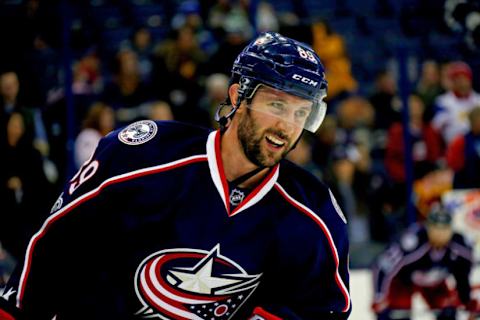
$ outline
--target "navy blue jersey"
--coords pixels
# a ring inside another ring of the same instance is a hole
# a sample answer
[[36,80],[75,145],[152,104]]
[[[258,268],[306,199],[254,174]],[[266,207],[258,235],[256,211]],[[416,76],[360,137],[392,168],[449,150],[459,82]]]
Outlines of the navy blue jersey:
[[232,193],[224,175],[220,149],[220,133],[174,122],[139,121],[102,139],[94,154],[68,183],[42,227],[31,239],[18,280],[5,290],[27,318],[44,319],[132,319],[152,318],[173,319],[248,319],[255,310],[256,319],[347,319],[351,309],[348,284],[348,246],[346,222],[330,190],[311,175],[286,160],[273,167],[259,185],[245,193]]
[[375,303],[381,303],[388,295],[392,281],[398,279],[407,286],[427,287],[435,287],[445,282],[449,276],[454,276],[457,290],[462,302],[466,304],[470,301],[470,289],[469,276],[472,265],[472,250],[460,234],[455,233],[446,247],[441,249],[434,249],[429,242],[426,227],[415,224],[404,233],[400,240],[391,244],[377,259],[373,269],[375,292]]

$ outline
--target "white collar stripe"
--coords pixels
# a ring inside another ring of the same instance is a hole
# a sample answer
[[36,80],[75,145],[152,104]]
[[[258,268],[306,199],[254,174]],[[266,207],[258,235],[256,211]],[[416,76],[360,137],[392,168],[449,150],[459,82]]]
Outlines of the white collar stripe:
[[227,180],[224,174],[220,148],[220,131],[217,130],[210,133],[207,142],[207,154],[211,176],[212,179],[225,206],[227,214],[231,217],[249,208],[260,201],[273,187],[279,176],[279,165],[277,164],[259,186],[258,186],[244,199],[240,205],[230,212],[229,195],[229,188]]
[[226,195],[225,190],[223,186],[222,181],[218,167],[215,147],[215,143],[217,131],[214,131],[209,134],[207,141],[207,151],[208,163],[210,171],[211,177],[224,204],[228,213],[229,209],[228,200],[228,196]]
[[349,310],[350,306],[350,296],[348,291],[339,273],[339,261],[338,252],[335,245],[333,238],[328,228],[322,219],[317,215],[310,209],[303,204],[298,201],[288,194],[282,186],[278,182],[274,184],[276,188],[283,197],[293,206],[316,222],[316,223],[321,229],[325,235],[328,241],[329,245],[331,249],[335,264],[335,280],[341,291],[345,299],[345,308],[341,311],[345,312]]

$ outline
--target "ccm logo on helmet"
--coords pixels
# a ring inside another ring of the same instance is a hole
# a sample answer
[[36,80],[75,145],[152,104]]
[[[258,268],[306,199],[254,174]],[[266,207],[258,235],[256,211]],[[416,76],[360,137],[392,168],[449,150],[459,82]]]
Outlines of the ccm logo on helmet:
[[296,74],[295,73],[292,77],[293,79],[298,80],[306,84],[313,86],[317,86],[318,84],[318,82],[310,79],[306,77]]

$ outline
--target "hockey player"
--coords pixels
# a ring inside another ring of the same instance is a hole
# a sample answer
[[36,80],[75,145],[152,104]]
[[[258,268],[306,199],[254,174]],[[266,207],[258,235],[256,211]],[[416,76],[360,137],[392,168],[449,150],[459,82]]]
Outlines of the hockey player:
[[[469,276],[472,265],[472,251],[460,234],[453,232],[451,225],[451,215],[440,207],[436,207],[429,214],[425,225],[412,225],[398,242],[394,242],[376,261],[373,269],[375,294],[373,308],[379,320],[400,319],[410,319],[411,302],[413,293],[419,293],[430,308],[437,313],[437,319],[448,320],[455,320],[457,308],[462,305],[473,312],[477,312],[477,303],[470,298],[470,289]],[[447,280],[452,275],[456,284],[454,288]]]
[[[348,285],[348,244],[345,219],[330,190],[311,175],[282,158],[294,147],[304,130],[316,131],[324,118],[327,84],[320,58],[306,45],[275,33],[264,33],[247,46],[234,62],[227,103],[220,107],[217,118],[223,129],[214,131],[174,122],[139,121],[105,137],[92,156],[66,186],[41,229],[31,239],[18,280],[3,291],[4,298],[15,303],[21,315],[29,319],[197,319],[347,319],[351,309]],[[0,312],[0,319],[10,319],[7,311]]]

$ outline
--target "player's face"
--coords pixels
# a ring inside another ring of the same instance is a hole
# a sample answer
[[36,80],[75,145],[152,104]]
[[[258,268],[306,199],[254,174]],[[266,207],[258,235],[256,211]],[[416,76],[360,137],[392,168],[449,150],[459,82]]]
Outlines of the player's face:
[[246,109],[239,123],[238,135],[244,151],[248,159],[253,163],[259,166],[273,166],[286,156],[300,136],[305,122],[312,109],[312,102],[262,85],[257,91],[253,99],[250,104]]
[[442,248],[446,246],[450,241],[452,237],[453,233],[451,226],[445,225],[429,224],[427,227],[427,231],[430,244],[434,247],[437,248]]

